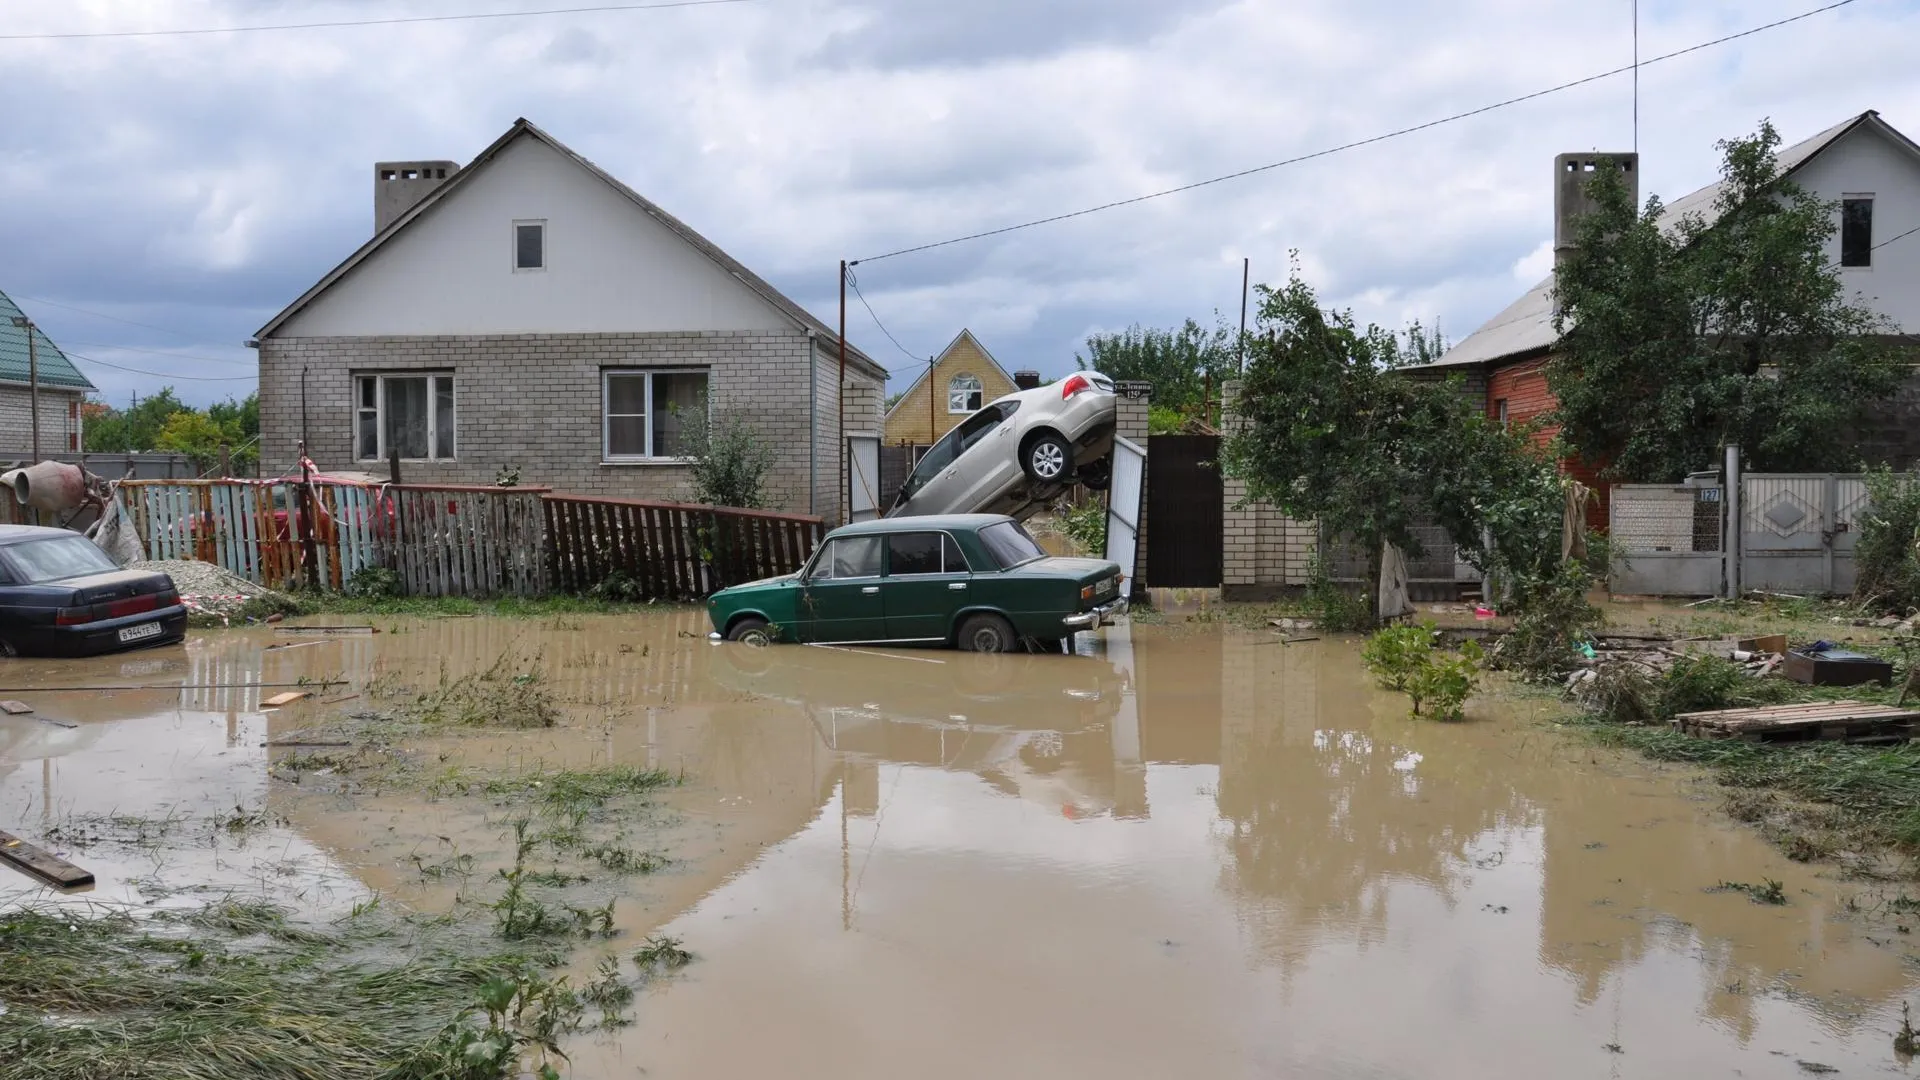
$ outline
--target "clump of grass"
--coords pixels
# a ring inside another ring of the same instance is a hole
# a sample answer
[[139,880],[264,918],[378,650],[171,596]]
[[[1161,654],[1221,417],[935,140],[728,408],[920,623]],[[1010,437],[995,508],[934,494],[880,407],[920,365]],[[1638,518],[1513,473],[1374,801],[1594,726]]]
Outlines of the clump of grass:
[[1894,1049],[1896,1054],[1908,1059],[1920,1053],[1920,1030],[1916,1030],[1911,1023],[1910,1004],[1903,1000],[1901,1029],[1896,1033],[1894,1040]]
[[484,787],[489,795],[519,796],[533,795],[551,811],[562,813],[600,808],[615,798],[641,794],[681,782],[676,775],[660,769],[645,769],[627,765],[610,765],[598,768],[535,773],[489,780]]
[[608,871],[625,874],[652,874],[667,866],[670,861],[666,856],[653,852],[641,852],[613,845],[601,845],[578,852],[582,857],[593,861]]
[[1742,882],[1722,881],[1710,891],[1732,891],[1744,893],[1755,903],[1776,906],[1786,905],[1789,901],[1782,882],[1768,878],[1758,884]]
[[528,818],[514,821],[515,857],[513,867],[497,871],[507,886],[500,898],[492,905],[497,935],[509,941],[561,937],[612,937],[616,932],[613,922],[615,901],[610,899],[601,907],[583,908],[563,903],[556,910],[532,895],[529,888],[539,885],[566,886],[582,879],[555,871],[541,872],[530,869],[526,861],[542,838],[531,833]]
[[526,729],[554,727],[561,715],[536,658],[524,660],[510,650],[502,653],[488,668],[449,680],[443,672],[439,685],[412,701],[407,710],[409,718],[422,723]]
[[1774,744],[1692,737],[1664,727],[1628,727],[1592,722],[1586,729],[1597,741],[1629,747],[1656,759],[1706,767],[1719,783],[1734,790],[1773,792],[1808,805],[1799,807],[1783,802],[1776,808],[1783,836],[1802,830],[1828,834],[1819,846],[1832,850],[1844,848],[1860,854],[1891,848],[1909,855],[1920,854],[1920,743],[1882,747],[1829,742]]
[[[557,958],[489,948],[454,933],[368,916],[331,935],[293,928],[286,913],[266,905],[228,901],[201,912],[136,919],[121,913],[79,915],[70,910],[16,910],[0,917],[0,1040],[8,1076],[44,1080],[102,1077],[160,1077],[196,1080],[242,1076],[270,1080],[314,1080],[347,1076],[418,1080],[500,1080],[518,1074],[530,1057],[550,1077],[560,1037],[583,1026],[581,995],[540,972]],[[616,993],[601,991],[595,1003],[616,1014],[624,1005]],[[382,943],[405,934],[404,952],[387,951]]]
[[632,956],[633,963],[644,973],[674,970],[686,966],[694,959],[693,954],[683,948],[683,940],[667,935],[657,935],[646,938],[642,946]]

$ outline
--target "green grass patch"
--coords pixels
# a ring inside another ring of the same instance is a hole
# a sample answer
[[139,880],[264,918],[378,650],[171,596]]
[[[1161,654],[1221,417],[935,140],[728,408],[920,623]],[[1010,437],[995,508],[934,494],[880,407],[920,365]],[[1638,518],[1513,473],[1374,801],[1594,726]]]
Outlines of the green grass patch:
[[442,923],[388,918],[370,904],[332,928],[301,927],[273,905],[227,901],[196,911],[133,917],[56,909],[20,910],[0,916],[0,1070],[12,1080],[264,1078],[270,1080],[326,1080],[345,1076],[409,1080],[498,1080],[532,1069],[551,1070],[561,1036],[590,1026],[583,1013],[589,1002],[622,1022],[624,984],[602,978],[579,991],[545,973],[562,958],[552,950],[507,946]]

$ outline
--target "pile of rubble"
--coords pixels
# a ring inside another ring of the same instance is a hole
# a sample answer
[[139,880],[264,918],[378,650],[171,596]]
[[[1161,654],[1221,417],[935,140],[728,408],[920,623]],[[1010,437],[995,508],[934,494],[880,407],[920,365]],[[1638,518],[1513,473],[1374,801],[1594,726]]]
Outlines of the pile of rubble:
[[259,617],[277,619],[277,615],[266,614],[295,610],[296,604],[286,595],[235,575],[212,563],[189,560],[145,560],[128,564],[128,569],[158,571],[168,575],[190,613],[217,620],[223,625],[230,625],[235,618],[247,618],[249,613],[260,613]]
[[1774,674],[1784,662],[1788,645],[1785,635],[1770,635],[1753,638],[1672,639],[1663,635],[1621,632],[1600,634],[1590,646],[1582,646],[1583,657],[1566,681],[1566,690],[1578,700],[1598,684],[1602,672],[1629,667],[1650,678],[1663,677],[1683,656],[1716,655],[1736,663],[1748,675],[1760,679]]

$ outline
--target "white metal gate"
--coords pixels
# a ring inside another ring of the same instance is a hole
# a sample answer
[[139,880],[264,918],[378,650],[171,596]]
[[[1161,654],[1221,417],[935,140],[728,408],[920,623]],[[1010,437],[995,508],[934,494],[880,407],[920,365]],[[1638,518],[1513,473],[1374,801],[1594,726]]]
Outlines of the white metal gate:
[[1121,596],[1131,597],[1136,570],[1137,546],[1141,509],[1143,505],[1146,469],[1146,451],[1137,444],[1123,437],[1115,437],[1108,495],[1108,513],[1105,557],[1121,566],[1122,571]]
[[872,436],[849,436],[847,440],[847,462],[848,522],[871,521],[880,516],[879,498],[880,486],[880,438]]
[[1868,494],[1861,476],[1840,474],[1749,474],[1742,478],[1739,514],[1740,585],[1744,591],[1770,591],[1797,594],[1842,594],[1852,592],[1856,576],[1853,556],[1857,518],[1868,506]]

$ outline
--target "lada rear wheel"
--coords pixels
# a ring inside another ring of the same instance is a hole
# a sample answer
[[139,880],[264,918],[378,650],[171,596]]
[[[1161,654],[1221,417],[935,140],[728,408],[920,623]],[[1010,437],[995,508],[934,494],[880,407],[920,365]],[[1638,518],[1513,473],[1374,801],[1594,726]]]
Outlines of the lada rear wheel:
[[1010,652],[1017,643],[1012,626],[1002,617],[990,614],[979,614],[970,617],[963,623],[959,631],[957,644],[961,649],[981,653],[995,654]]

